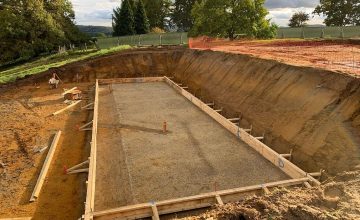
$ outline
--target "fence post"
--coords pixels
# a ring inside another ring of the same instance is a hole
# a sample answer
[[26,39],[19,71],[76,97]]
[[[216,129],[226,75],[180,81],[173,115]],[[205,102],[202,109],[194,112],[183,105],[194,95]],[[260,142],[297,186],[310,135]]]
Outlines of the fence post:
[[180,45],[184,44],[183,43],[183,33],[181,33],[180,38]]
[[160,33],[159,37],[159,41],[160,45],[159,43],[160,47],[162,44],[162,35]]
[[141,35],[139,35],[138,38],[138,46],[142,45],[141,44],[141,37],[140,39]]

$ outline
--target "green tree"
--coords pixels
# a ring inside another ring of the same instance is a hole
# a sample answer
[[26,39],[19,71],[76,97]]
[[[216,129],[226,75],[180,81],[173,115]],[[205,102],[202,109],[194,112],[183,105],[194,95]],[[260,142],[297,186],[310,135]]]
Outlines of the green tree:
[[123,0],[121,6],[113,10],[114,13],[113,18],[113,27],[114,31],[113,35],[116,36],[122,36],[131,35],[135,34],[134,23],[134,17],[129,0]]
[[136,8],[135,17],[135,29],[137,34],[145,34],[149,33],[149,23],[142,0],[138,0]]
[[324,23],[328,26],[337,26],[356,25],[360,25],[360,0],[320,0],[320,4],[314,9],[314,14],[322,15],[326,16]]
[[172,3],[171,0],[143,0],[143,1],[148,19],[149,19],[150,29],[156,28],[157,27],[163,29],[169,29],[173,26],[172,25],[170,18],[171,12],[171,7]]
[[37,0],[29,0],[25,1],[19,0],[0,0],[0,55],[0,64],[26,60],[44,53],[48,53],[57,50],[58,46],[71,43],[72,44],[88,39],[85,35],[81,34],[73,23],[74,15],[71,3],[67,0],[55,0],[51,1]]
[[268,12],[265,8],[264,5],[265,0],[203,0],[200,2],[196,2],[192,11],[192,16],[194,20],[193,28],[189,31],[191,36],[195,36],[204,35],[218,37],[229,37],[231,40],[235,38],[236,34],[241,34],[253,38],[275,38],[277,26],[270,23],[270,20],[266,19]]
[[195,2],[200,0],[175,0],[172,15],[171,15],[173,23],[176,25],[179,30],[185,31],[189,31],[193,24],[193,20],[191,16],[191,11]]
[[294,28],[295,27],[301,27],[305,26],[307,21],[309,21],[310,17],[309,19],[309,14],[299,11],[301,12],[297,12],[293,14],[289,21],[289,26]]

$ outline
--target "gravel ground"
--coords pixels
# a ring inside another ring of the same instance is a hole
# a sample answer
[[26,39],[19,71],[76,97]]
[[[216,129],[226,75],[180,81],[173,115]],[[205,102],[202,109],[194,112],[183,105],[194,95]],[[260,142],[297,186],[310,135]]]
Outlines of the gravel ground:
[[[113,85],[113,93],[109,91],[107,86],[101,87],[99,113],[98,144],[96,193],[95,198],[96,202],[95,207],[96,211],[122,206],[152,201],[156,201],[194,195],[202,193],[288,179],[287,176],[244,143],[239,140],[207,115],[163,82],[156,83],[122,84]],[[167,134],[162,132],[163,124],[166,120],[168,130]]]

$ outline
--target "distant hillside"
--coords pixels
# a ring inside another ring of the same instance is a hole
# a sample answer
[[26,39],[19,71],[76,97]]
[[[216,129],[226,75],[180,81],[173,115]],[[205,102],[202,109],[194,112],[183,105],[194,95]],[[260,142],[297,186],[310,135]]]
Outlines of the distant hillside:
[[77,26],[81,32],[85,33],[92,37],[97,37],[101,34],[106,34],[104,35],[110,36],[112,35],[113,29],[112,27],[98,26],[93,26],[77,25]]

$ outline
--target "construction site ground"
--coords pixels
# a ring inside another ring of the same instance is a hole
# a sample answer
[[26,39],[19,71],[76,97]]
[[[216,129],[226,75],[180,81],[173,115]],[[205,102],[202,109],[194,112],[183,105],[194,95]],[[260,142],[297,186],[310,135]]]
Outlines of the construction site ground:
[[226,52],[232,53],[247,54],[266,59],[276,60],[283,63],[298,66],[307,66],[342,72],[347,74],[360,76],[360,44],[355,42],[340,40],[313,40],[291,39],[267,40],[255,40],[251,41],[247,40],[236,40],[232,41],[219,39],[206,39],[200,38],[198,39],[194,39],[191,47],[195,49],[201,49]]
[[[255,151],[249,146],[239,140],[219,124],[170,87],[164,81],[154,83],[141,83],[113,84],[111,89],[107,86],[102,86],[100,91],[96,180],[95,205],[96,211],[140,203],[170,199],[194,195],[219,190],[266,183],[290,178]],[[167,122],[167,132],[163,133],[163,122]]]
[[[0,94],[0,113],[2,120],[0,128],[0,157],[4,167],[0,166],[0,218],[19,217],[33,217],[33,219],[76,219],[83,214],[86,190],[85,185],[87,174],[69,175],[64,174],[64,167],[69,167],[85,160],[89,156],[85,132],[79,132],[77,128],[87,120],[88,112],[80,110],[80,106],[56,116],[51,116],[52,113],[65,107],[61,93],[63,92],[62,88],[70,88],[77,86],[83,90],[87,90],[89,84],[85,83],[67,84],[61,84],[59,89],[50,90],[47,83],[37,85],[23,86],[19,88],[14,88]],[[46,179],[39,198],[33,203],[28,203],[47,153],[47,149],[41,153],[34,153],[36,149],[50,145],[57,130],[62,130],[62,134]]]

